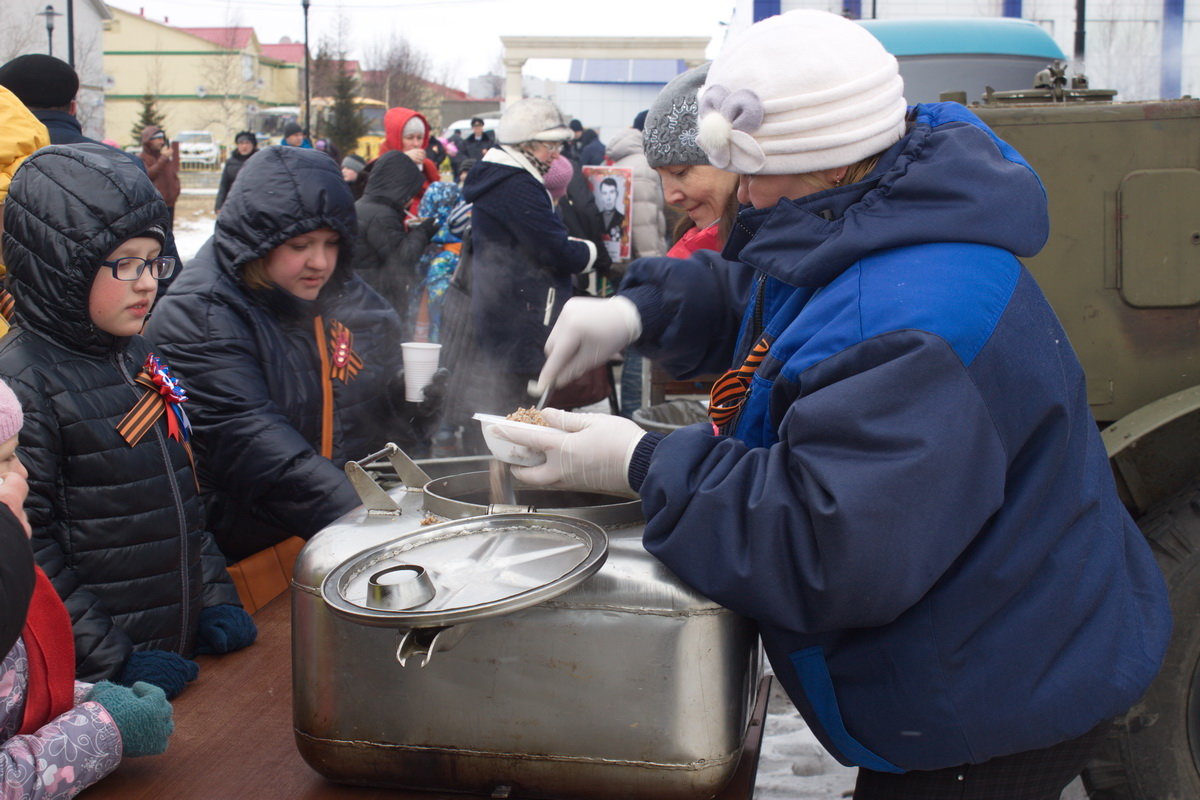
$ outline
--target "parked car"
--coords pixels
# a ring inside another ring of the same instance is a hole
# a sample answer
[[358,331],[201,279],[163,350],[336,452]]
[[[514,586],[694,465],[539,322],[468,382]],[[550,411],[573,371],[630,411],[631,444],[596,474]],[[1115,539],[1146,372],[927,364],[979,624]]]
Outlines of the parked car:
[[179,147],[181,166],[216,166],[220,157],[220,149],[213,136],[209,131],[181,131],[176,137]]
[[[471,122],[472,117],[468,117],[454,122],[444,128],[442,136],[448,138],[455,130],[459,131],[461,135],[465,137],[470,135],[472,131]],[[499,121],[498,116],[488,116],[484,115],[480,117],[484,123],[484,131],[494,133]],[[486,112],[489,114],[495,114],[498,112]]]

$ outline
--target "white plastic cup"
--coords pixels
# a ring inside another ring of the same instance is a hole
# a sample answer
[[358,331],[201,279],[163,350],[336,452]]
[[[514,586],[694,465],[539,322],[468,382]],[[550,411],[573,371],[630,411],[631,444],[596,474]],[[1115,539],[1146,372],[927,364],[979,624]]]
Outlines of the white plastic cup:
[[423,389],[431,383],[434,374],[438,368],[441,344],[421,342],[406,342],[401,344],[405,376],[406,401],[419,402],[423,400]]

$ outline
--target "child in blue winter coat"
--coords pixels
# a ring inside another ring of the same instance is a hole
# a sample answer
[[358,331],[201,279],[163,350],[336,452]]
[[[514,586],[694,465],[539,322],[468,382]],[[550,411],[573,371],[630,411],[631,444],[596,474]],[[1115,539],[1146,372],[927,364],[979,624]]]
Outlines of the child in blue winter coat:
[[722,50],[699,93],[699,143],[714,166],[740,175],[739,200],[744,205],[722,254],[634,261],[615,298],[570,300],[549,338],[541,386],[560,385],[631,344],[681,377],[731,368],[713,387],[709,422],[663,436],[616,417],[545,412],[551,430],[506,435],[547,455],[544,465],[512,470],[524,482],[640,495],[646,520],[644,546],[699,592],[757,621],[776,675],[823,745],[844,764],[860,766],[855,799],[985,797],[991,800],[1055,800],[1091,756],[1112,720],[1136,702],[1157,672],[1171,633],[1165,585],[1147,545],[1121,503],[1088,405],[1083,372],[1048,302],[1018,259],[1038,252],[1049,233],[1045,192],[1031,167],[966,108],[949,102],[907,108],[895,59],[862,27],[827,12],[798,10],[760,22]]

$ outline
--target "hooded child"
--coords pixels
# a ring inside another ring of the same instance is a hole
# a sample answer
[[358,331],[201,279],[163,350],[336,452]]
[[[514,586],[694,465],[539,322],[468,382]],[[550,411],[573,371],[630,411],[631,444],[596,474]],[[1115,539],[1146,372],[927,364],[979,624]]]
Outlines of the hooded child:
[[409,302],[414,286],[418,283],[417,264],[434,228],[434,223],[421,221],[409,214],[408,209],[423,184],[423,174],[406,152],[390,151],[377,158],[369,172],[363,196],[354,204],[358,219],[353,258],[353,268],[357,275],[388,300],[402,317],[407,319]]
[[[422,425],[433,423],[441,406],[434,389],[427,389],[425,403],[405,402],[401,352],[402,322],[392,305],[355,274],[352,267],[357,219],[353,199],[335,162],[315,150],[276,146],[265,148],[247,163],[217,219],[215,231],[161,303],[146,332],[189,384],[201,483],[207,494],[213,532],[248,600],[257,605],[288,589],[291,565],[304,541],[361,502],[344,470],[345,461],[372,453],[391,440],[402,445],[421,438]],[[249,583],[258,564],[275,565],[258,590]]]
[[199,672],[190,655],[199,652],[226,652],[249,645],[257,634],[252,620],[240,606],[221,555],[205,526],[191,449],[186,389],[140,332],[155,303],[158,283],[175,269],[174,259],[160,255],[167,215],[163,201],[144,173],[103,144],[45,147],[26,160],[13,179],[4,209],[3,250],[15,307],[14,326],[0,343],[0,371],[23,404],[25,420],[18,453],[32,475],[28,509],[37,559],[70,611],[75,636],[77,677],[90,681],[108,679],[127,685],[145,679],[174,696]]

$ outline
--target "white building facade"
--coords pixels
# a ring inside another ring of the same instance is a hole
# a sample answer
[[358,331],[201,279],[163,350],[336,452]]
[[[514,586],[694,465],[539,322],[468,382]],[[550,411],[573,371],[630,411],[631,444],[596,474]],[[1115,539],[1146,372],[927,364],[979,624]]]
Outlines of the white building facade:
[[[77,96],[77,117],[82,125],[84,134],[95,139],[103,139],[105,130],[104,103],[106,79],[103,69],[102,29],[104,21],[112,18],[112,13],[102,0],[50,0],[49,5],[56,15],[51,18],[52,30],[48,31],[46,15],[47,0],[3,0],[3,12],[0,16],[0,65],[22,54],[47,53],[71,63],[80,77],[80,90]],[[73,42],[68,36],[69,28],[73,28]]]

